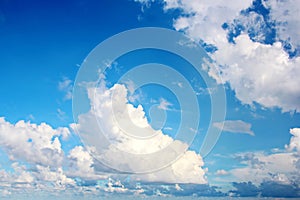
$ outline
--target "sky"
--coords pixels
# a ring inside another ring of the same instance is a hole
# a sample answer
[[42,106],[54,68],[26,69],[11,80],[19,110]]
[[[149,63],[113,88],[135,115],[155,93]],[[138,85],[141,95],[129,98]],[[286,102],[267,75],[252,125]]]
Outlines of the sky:
[[242,1],[224,0],[88,0],[42,1],[0,0],[0,197],[10,199],[33,199],[33,193],[37,199],[66,198],[160,198],[164,199],[202,197],[300,197],[300,25],[300,3],[296,0],[246,0]]

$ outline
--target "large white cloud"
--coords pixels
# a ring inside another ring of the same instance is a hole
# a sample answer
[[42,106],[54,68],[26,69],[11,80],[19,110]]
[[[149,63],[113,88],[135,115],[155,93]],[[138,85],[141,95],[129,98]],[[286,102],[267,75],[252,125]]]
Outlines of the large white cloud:
[[[247,31],[251,29],[259,33],[255,36],[256,41],[262,42],[266,37],[264,31],[267,27],[262,16],[254,12],[252,12],[247,15],[240,15],[240,11],[244,10],[252,5],[252,0],[242,1],[230,1],[222,0],[212,1],[206,0],[202,1],[194,0],[189,1],[171,0],[164,0],[166,10],[173,9],[181,9],[184,15],[180,16],[174,20],[174,29],[182,31],[195,40],[203,40],[203,42],[216,46],[218,50],[210,55],[215,59],[219,66],[215,66],[220,71],[223,81],[229,83],[231,87],[235,92],[238,99],[243,103],[253,105],[254,101],[265,107],[278,107],[285,111],[300,111],[300,88],[298,87],[300,83],[300,57],[289,58],[289,55],[285,51],[283,46],[280,42],[276,42],[272,45],[259,43],[254,41],[249,38]],[[291,43],[294,49],[299,47],[300,42],[299,3],[295,0],[288,0],[283,1],[271,0],[262,2],[270,11],[270,21],[274,21],[276,25],[277,35],[276,40],[285,43]],[[231,24],[237,18],[243,27],[244,24],[247,29],[234,39],[234,43],[228,42],[227,35],[227,31],[222,28],[223,23]]]
[[297,86],[300,85],[300,79],[298,78],[300,75],[300,57],[290,59],[287,53],[283,49],[281,43],[278,42],[272,45],[263,44],[251,41],[248,35],[240,35],[235,40],[236,44],[222,44],[217,52],[215,52],[213,56],[219,64],[223,66],[221,69],[223,80],[229,83],[232,89],[235,90],[236,97],[244,103],[249,104],[256,102],[266,107],[280,107],[285,111],[300,110],[300,88]]
[[[201,156],[192,151],[187,151],[188,145],[178,140],[174,140],[170,137],[166,135],[160,130],[155,130],[149,125],[142,105],[135,106],[128,102],[128,90],[125,85],[115,84],[112,88],[107,88],[103,86],[98,88],[89,88],[88,92],[92,110],[88,113],[80,115],[78,124],[72,126],[81,133],[82,138],[87,142],[88,148],[92,150],[95,154],[94,156],[101,155],[98,158],[102,159],[112,167],[135,173],[134,169],[147,169],[153,165],[153,170],[156,170],[155,166],[160,163],[166,167],[156,172],[142,175],[135,175],[131,178],[138,180],[148,182],[191,183],[203,184],[207,182],[205,176],[205,170],[201,169],[204,164]],[[151,155],[166,149],[171,144],[173,144],[171,150],[157,155],[154,159],[147,160],[147,156]],[[171,158],[177,152],[183,152],[182,156],[172,163],[163,163]],[[101,131],[104,136],[99,136],[101,126]],[[108,144],[104,145],[106,136]],[[95,118],[99,121],[94,123]]]
[[6,153],[12,164],[6,163],[6,164],[12,171],[12,172],[4,170],[4,169],[0,171],[0,185],[2,188],[2,194],[18,193],[23,189],[34,190],[39,189],[48,191],[51,190],[63,190],[70,185],[75,186],[75,181],[66,175],[63,169],[63,163],[65,159],[64,152],[61,146],[61,140],[67,139],[67,138],[70,133],[68,128],[53,128],[49,125],[45,123],[38,124],[39,125],[21,120],[14,124],[12,124],[3,118],[0,118],[0,147]]

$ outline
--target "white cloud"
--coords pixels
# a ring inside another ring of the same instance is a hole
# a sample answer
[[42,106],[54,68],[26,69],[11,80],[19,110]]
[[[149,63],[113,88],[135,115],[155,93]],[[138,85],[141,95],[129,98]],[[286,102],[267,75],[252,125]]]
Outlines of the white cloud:
[[176,85],[180,88],[183,88],[184,86],[182,82],[172,82],[172,84]]
[[282,45],[278,42],[272,45],[263,44],[251,41],[247,35],[240,35],[235,40],[236,44],[225,44],[220,46],[219,50],[215,52],[213,56],[217,62],[223,66],[221,69],[223,81],[230,83],[231,88],[236,92],[236,97],[244,103],[252,105],[254,101],[265,107],[280,107],[284,111],[300,110],[299,98],[300,90],[298,86],[300,83],[299,75],[300,77],[300,57],[290,59],[287,53],[283,49]]
[[44,123],[42,123],[39,125],[28,122],[20,121],[15,124],[8,123],[4,118],[0,118],[0,146],[6,151],[8,155],[11,160],[17,160],[19,159],[30,163],[34,163],[52,166],[60,166],[63,160],[64,154],[61,148],[61,144],[58,137],[66,138],[70,133],[67,128],[60,128],[54,129],[50,126]]
[[220,122],[216,122],[212,125],[215,127],[221,130],[226,132],[239,133],[243,133],[248,134],[254,136],[254,132],[251,129],[251,124],[245,122],[240,120],[226,120],[228,121]]
[[258,185],[264,181],[273,181],[285,183],[289,183],[292,182],[296,174],[297,180],[300,176],[295,165],[297,159],[293,153],[277,153],[268,155],[263,153],[251,153],[252,157],[245,157],[242,163],[246,164],[246,167],[238,168],[233,169],[229,171],[231,175],[233,175],[235,180],[242,182],[246,182],[250,181]]
[[[227,31],[222,28],[223,23],[231,23],[236,19],[246,27],[246,31],[252,29],[257,32],[256,41],[264,41],[266,33],[259,29],[265,29],[266,25],[262,16],[252,12],[248,15],[241,15],[240,12],[251,6],[253,0],[241,1],[235,1],[219,0],[213,1],[205,0],[201,1],[195,0],[188,1],[174,0],[164,0],[165,4],[165,10],[174,9],[178,8],[182,10],[183,15],[175,19],[173,25],[176,30],[182,31],[192,38],[197,41],[202,40],[207,44],[211,44],[217,47],[217,51],[211,54],[212,58],[219,64],[213,67],[208,68],[209,74],[220,83],[220,79],[215,74],[216,70],[220,71],[223,83],[227,82],[235,92],[237,97],[242,103],[252,105],[256,102],[267,108],[280,107],[283,112],[296,110],[300,112],[300,88],[298,87],[300,84],[300,57],[289,58],[289,55],[285,51],[283,46],[280,42],[276,42],[272,45],[264,44],[252,41],[244,31],[234,39],[235,43],[229,43],[227,37]],[[299,8],[300,4],[295,0],[270,0],[263,2],[266,7],[270,9],[270,21],[275,21],[277,32],[277,41],[281,41],[291,43],[294,49],[300,47],[300,25]]]
[[170,110],[170,108],[173,104],[167,101],[166,99],[162,98],[161,98],[159,102],[158,108],[162,110]]
[[292,136],[289,144],[286,145],[286,150],[277,151],[268,154],[264,152],[250,152],[235,154],[234,158],[240,161],[240,164],[246,165],[243,167],[238,167],[228,171],[231,177],[228,178],[226,175],[226,181],[231,181],[246,182],[250,181],[257,185],[265,181],[272,181],[284,184],[289,184],[293,183],[300,184],[300,175],[299,171],[300,155],[298,150],[299,140],[298,134],[300,129],[299,128],[295,128],[290,130]]
[[[192,183],[206,184],[205,171],[201,168],[204,164],[201,156],[192,151],[186,151],[187,145],[166,135],[160,130],[155,130],[149,125],[142,106],[140,104],[136,107],[129,103],[127,95],[129,90],[123,85],[116,84],[109,89],[104,87],[94,88],[89,88],[88,92],[93,110],[86,114],[80,115],[78,124],[75,125],[77,130],[80,131],[82,138],[88,142],[89,148],[95,153],[94,156],[114,168],[116,167],[122,170],[134,172],[138,172],[149,168],[155,170],[157,166],[167,166],[159,171],[147,174],[132,176],[137,180],[149,182]],[[183,155],[175,161],[171,158],[177,158],[173,155],[179,155],[175,152],[183,152]],[[98,122],[104,136],[99,136],[99,131]],[[109,144],[105,144],[105,139],[101,139],[101,137],[108,139]],[[97,117],[98,123],[91,121]],[[154,154],[161,151],[165,152],[158,155]],[[171,149],[167,150],[171,144]]]
[[72,91],[73,89],[72,80],[68,79],[70,78],[65,77],[64,76],[62,81],[59,81],[58,85],[58,89],[63,92],[65,92],[64,100],[68,100],[72,99]]
[[217,170],[215,174],[215,175],[220,176],[228,175],[229,174],[228,171],[227,171],[223,169],[219,169],[221,170]]
[[57,117],[62,120],[64,121],[67,117],[65,112],[58,108],[57,111]]
[[64,172],[62,168],[60,167],[54,170],[49,167],[50,166],[44,167],[46,166],[37,165],[36,168],[37,168],[37,172],[35,174],[37,180],[42,180],[43,182],[41,183],[45,184],[45,181],[47,184],[47,182],[54,185],[54,189],[58,190],[63,190],[65,189],[67,185],[75,185],[75,181],[72,179],[67,177]]
[[286,147],[289,151],[296,150],[299,152],[300,152],[300,128],[294,128],[290,129],[290,134],[292,134],[292,137],[291,137],[289,145],[286,145]]
[[189,1],[181,1],[177,0],[177,2],[166,0],[165,1],[166,4],[165,9],[176,8],[180,8],[184,11],[182,13],[191,14],[187,16],[182,16],[175,20],[174,24],[175,30],[184,30],[184,32],[192,38],[196,40],[203,40],[207,43],[212,44],[218,46],[219,43],[227,42],[226,33],[222,28],[223,23],[231,21],[237,16],[238,16],[240,11],[250,6],[253,0],[239,1],[231,1],[221,0],[211,1],[207,0],[199,1],[195,0]]
[[276,23],[277,37],[282,40],[287,41],[289,41],[292,45],[294,49],[300,47],[300,15],[299,17],[300,9],[300,5],[298,0],[270,0],[266,1],[266,0],[264,2],[266,7],[270,9],[270,13],[271,17],[275,22]]
[[94,164],[95,166],[94,158],[89,154],[87,150],[86,150],[81,146],[75,146],[69,153],[68,157],[69,165],[69,169],[67,173],[70,176],[75,177],[79,177],[83,178],[87,180],[100,180],[108,178],[108,175],[103,175],[97,174],[95,173]]
[[177,183],[188,183],[203,184],[207,183],[207,181],[205,175],[205,170],[200,167],[203,167],[204,163],[200,155],[195,153],[194,151],[186,151],[183,155],[182,157],[181,157],[170,166],[155,172],[138,175],[134,175],[133,178],[138,181],[154,182]]

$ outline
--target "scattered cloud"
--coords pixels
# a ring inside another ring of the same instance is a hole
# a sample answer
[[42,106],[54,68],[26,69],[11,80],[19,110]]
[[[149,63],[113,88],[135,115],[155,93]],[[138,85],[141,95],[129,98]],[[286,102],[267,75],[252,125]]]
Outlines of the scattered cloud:
[[66,77],[62,77],[64,78],[60,81],[59,81],[58,85],[58,89],[63,92],[65,93],[64,100],[68,100],[72,99],[73,81]]
[[170,131],[174,129],[171,127],[165,127],[162,129]]
[[65,112],[58,108],[57,111],[57,116],[59,119],[64,121],[65,119],[66,121],[67,116]]
[[181,82],[172,82],[172,84],[176,85],[180,88],[183,88],[183,83]]
[[162,110],[169,110],[172,108],[170,108],[173,104],[169,102],[165,99],[163,98],[161,98],[159,102],[158,108]]
[[215,175],[220,176],[228,175],[229,174],[228,171],[227,171],[223,169],[219,169],[221,170],[217,170],[215,174]]
[[240,133],[248,134],[252,136],[254,136],[254,132],[251,129],[251,124],[245,122],[240,120],[226,120],[228,121],[220,122],[216,122],[212,125],[215,127],[225,132]]
[[294,134],[299,130],[297,129],[291,129],[290,132],[292,136],[289,144],[285,146],[286,148],[282,150],[269,153],[261,152],[250,152],[235,154],[234,156],[236,160],[240,162],[245,167],[239,167],[229,170],[230,176],[231,174],[234,180],[240,180],[240,182],[251,182],[257,186],[265,182],[272,183],[270,182],[276,183],[280,185],[286,185],[286,187],[296,187],[300,188],[300,175],[299,170],[300,156],[295,145],[295,138]]

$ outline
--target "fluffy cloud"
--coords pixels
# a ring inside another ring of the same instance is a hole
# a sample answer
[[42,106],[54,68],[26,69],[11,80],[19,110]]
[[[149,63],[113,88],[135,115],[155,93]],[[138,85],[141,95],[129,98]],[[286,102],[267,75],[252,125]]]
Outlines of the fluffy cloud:
[[59,137],[66,138],[70,134],[69,129],[65,128],[60,128],[54,129],[50,126],[44,123],[42,123],[39,125],[27,122],[21,120],[15,124],[8,123],[4,118],[0,118],[0,146],[6,151],[8,155],[11,160],[17,160],[19,159],[31,163],[35,164],[39,164],[47,166],[61,166],[63,160],[64,154],[61,148]]
[[244,103],[252,105],[255,102],[269,108],[276,107],[280,107],[284,111],[300,110],[299,97],[300,99],[300,90],[298,86],[300,82],[299,78],[300,74],[300,68],[298,67],[300,63],[300,57],[290,59],[288,54],[284,50],[281,43],[277,42],[271,45],[262,44],[251,40],[248,35],[240,35],[235,40],[235,44],[223,44],[219,46],[219,50],[215,52],[213,56],[218,63],[222,66],[221,71],[223,81],[228,82],[234,91],[235,89],[236,97]]
[[95,162],[94,158],[89,154],[87,150],[83,149],[85,148],[81,146],[76,146],[70,151],[68,156],[69,168],[67,174],[72,177],[79,177],[85,180],[98,180],[107,179],[109,175],[96,174],[95,171],[94,167],[96,163]]
[[[175,19],[173,25],[176,30],[182,31],[192,38],[200,42],[206,47],[214,46],[211,56],[219,64],[215,66],[220,73],[224,83],[229,83],[230,87],[235,91],[237,97],[242,103],[252,105],[256,102],[267,108],[277,107],[281,108],[284,112],[289,111],[300,110],[299,98],[300,90],[298,86],[300,82],[299,78],[300,74],[300,58],[296,56],[291,58],[292,51],[298,49],[300,42],[299,4],[294,0],[279,1],[275,0],[263,1],[260,6],[260,1],[255,1],[252,6],[252,0],[242,1],[228,1],[224,0],[210,1],[206,0],[202,1],[194,0],[189,1],[171,0],[164,0],[165,6],[165,10],[176,9],[180,9],[183,15]],[[270,8],[270,15],[264,14],[250,10],[257,5],[261,7],[256,10],[264,9],[266,14]],[[232,28],[230,24],[234,24]]]
[[298,150],[296,151],[300,152],[300,128],[292,128],[294,129],[290,129],[290,133],[292,134],[292,137],[291,137],[289,145],[286,145],[286,148],[291,151],[294,150]]
[[226,120],[228,121],[220,122],[216,122],[212,125],[215,126],[217,128],[226,132],[239,133],[243,133],[248,134],[254,136],[254,132],[251,129],[251,124],[249,124],[243,121],[239,120]]
[[[134,174],[131,179],[148,182],[190,183],[196,183],[201,184],[206,183],[205,172],[202,168],[204,164],[201,156],[192,151],[187,150],[187,145],[166,135],[160,130],[155,130],[149,125],[142,106],[140,104],[136,107],[129,103],[128,98],[128,90],[124,85],[116,84],[112,88],[107,88],[102,85],[104,87],[94,88],[89,88],[88,93],[92,109],[88,113],[80,115],[78,123],[73,128],[78,130],[89,149],[91,150],[95,158],[103,162],[107,165],[115,169],[134,173],[139,172],[158,170],[158,171],[147,174],[140,175]],[[178,158],[182,151],[182,156]],[[163,169],[157,170],[163,167]]]

